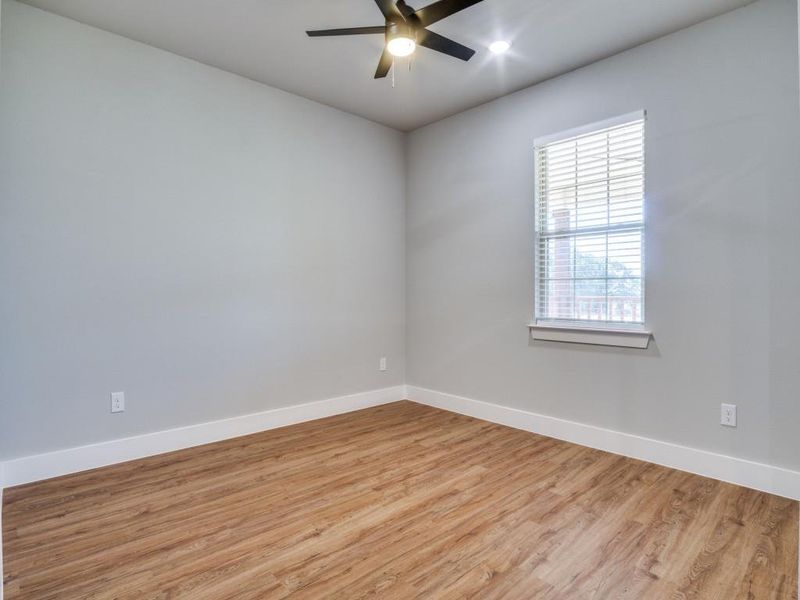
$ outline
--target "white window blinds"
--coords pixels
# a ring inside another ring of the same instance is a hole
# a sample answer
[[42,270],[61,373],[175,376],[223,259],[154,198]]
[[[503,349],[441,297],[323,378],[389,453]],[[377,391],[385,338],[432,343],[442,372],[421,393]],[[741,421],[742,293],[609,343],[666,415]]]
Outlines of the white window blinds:
[[536,322],[612,327],[644,324],[644,113],[639,113],[552,141],[537,142],[536,153],[537,185],[536,230]]

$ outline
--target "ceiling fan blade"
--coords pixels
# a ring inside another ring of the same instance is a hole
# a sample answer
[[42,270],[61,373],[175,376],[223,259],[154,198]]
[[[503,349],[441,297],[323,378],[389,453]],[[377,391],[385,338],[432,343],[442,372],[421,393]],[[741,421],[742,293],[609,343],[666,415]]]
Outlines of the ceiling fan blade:
[[418,10],[414,13],[418,18],[422,26],[426,27],[449,16],[467,8],[482,1],[483,0],[440,0],[428,6]]
[[376,3],[387,21],[395,21],[400,19],[402,23],[403,16],[392,0],[375,0]]
[[462,60],[467,61],[475,54],[475,50],[469,48],[445,37],[428,30],[419,30],[417,34],[417,43],[422,46],[448,55]]
[[306,32],[309,37],[338,36],[369,34],[385,34],[386,30],[386,26],[376,26],[374,27],[364,27],[346,28],[308,31]]
[[393,62],[393,57],[385,47],[380,59],[374,78],[377,79],[386,77],[390,70],[392,66]]

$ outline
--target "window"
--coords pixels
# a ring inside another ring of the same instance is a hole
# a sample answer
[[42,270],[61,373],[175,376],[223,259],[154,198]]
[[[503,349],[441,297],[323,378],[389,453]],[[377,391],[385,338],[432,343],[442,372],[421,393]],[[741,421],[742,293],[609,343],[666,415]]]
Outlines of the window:
[[536,325],[548,327],[576,327],[630,330],[643,329],[645,321],[644,284],[644,113],[642,112],[536,141],[536,290],[535,295]]

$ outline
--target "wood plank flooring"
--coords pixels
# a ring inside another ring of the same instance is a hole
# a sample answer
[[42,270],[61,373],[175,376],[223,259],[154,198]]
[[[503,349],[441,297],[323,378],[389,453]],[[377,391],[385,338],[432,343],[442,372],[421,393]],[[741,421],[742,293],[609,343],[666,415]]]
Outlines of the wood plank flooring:
[[415,404],[402,402],[6,490],[3,519],[6,599],[212,599],[233,598],[418,599],[492,598],[527,599],[797,599],[798,503],[793,501]]

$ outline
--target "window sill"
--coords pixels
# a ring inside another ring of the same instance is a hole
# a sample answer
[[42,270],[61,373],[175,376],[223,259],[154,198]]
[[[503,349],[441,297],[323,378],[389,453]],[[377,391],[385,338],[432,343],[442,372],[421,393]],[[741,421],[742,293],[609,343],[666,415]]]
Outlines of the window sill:
[[620,329],[598,328],[557,324],[534,323],[529,326],[532,338],[536,340],[609,346],[644,349],[648,347],[652,332],[642,329]]

